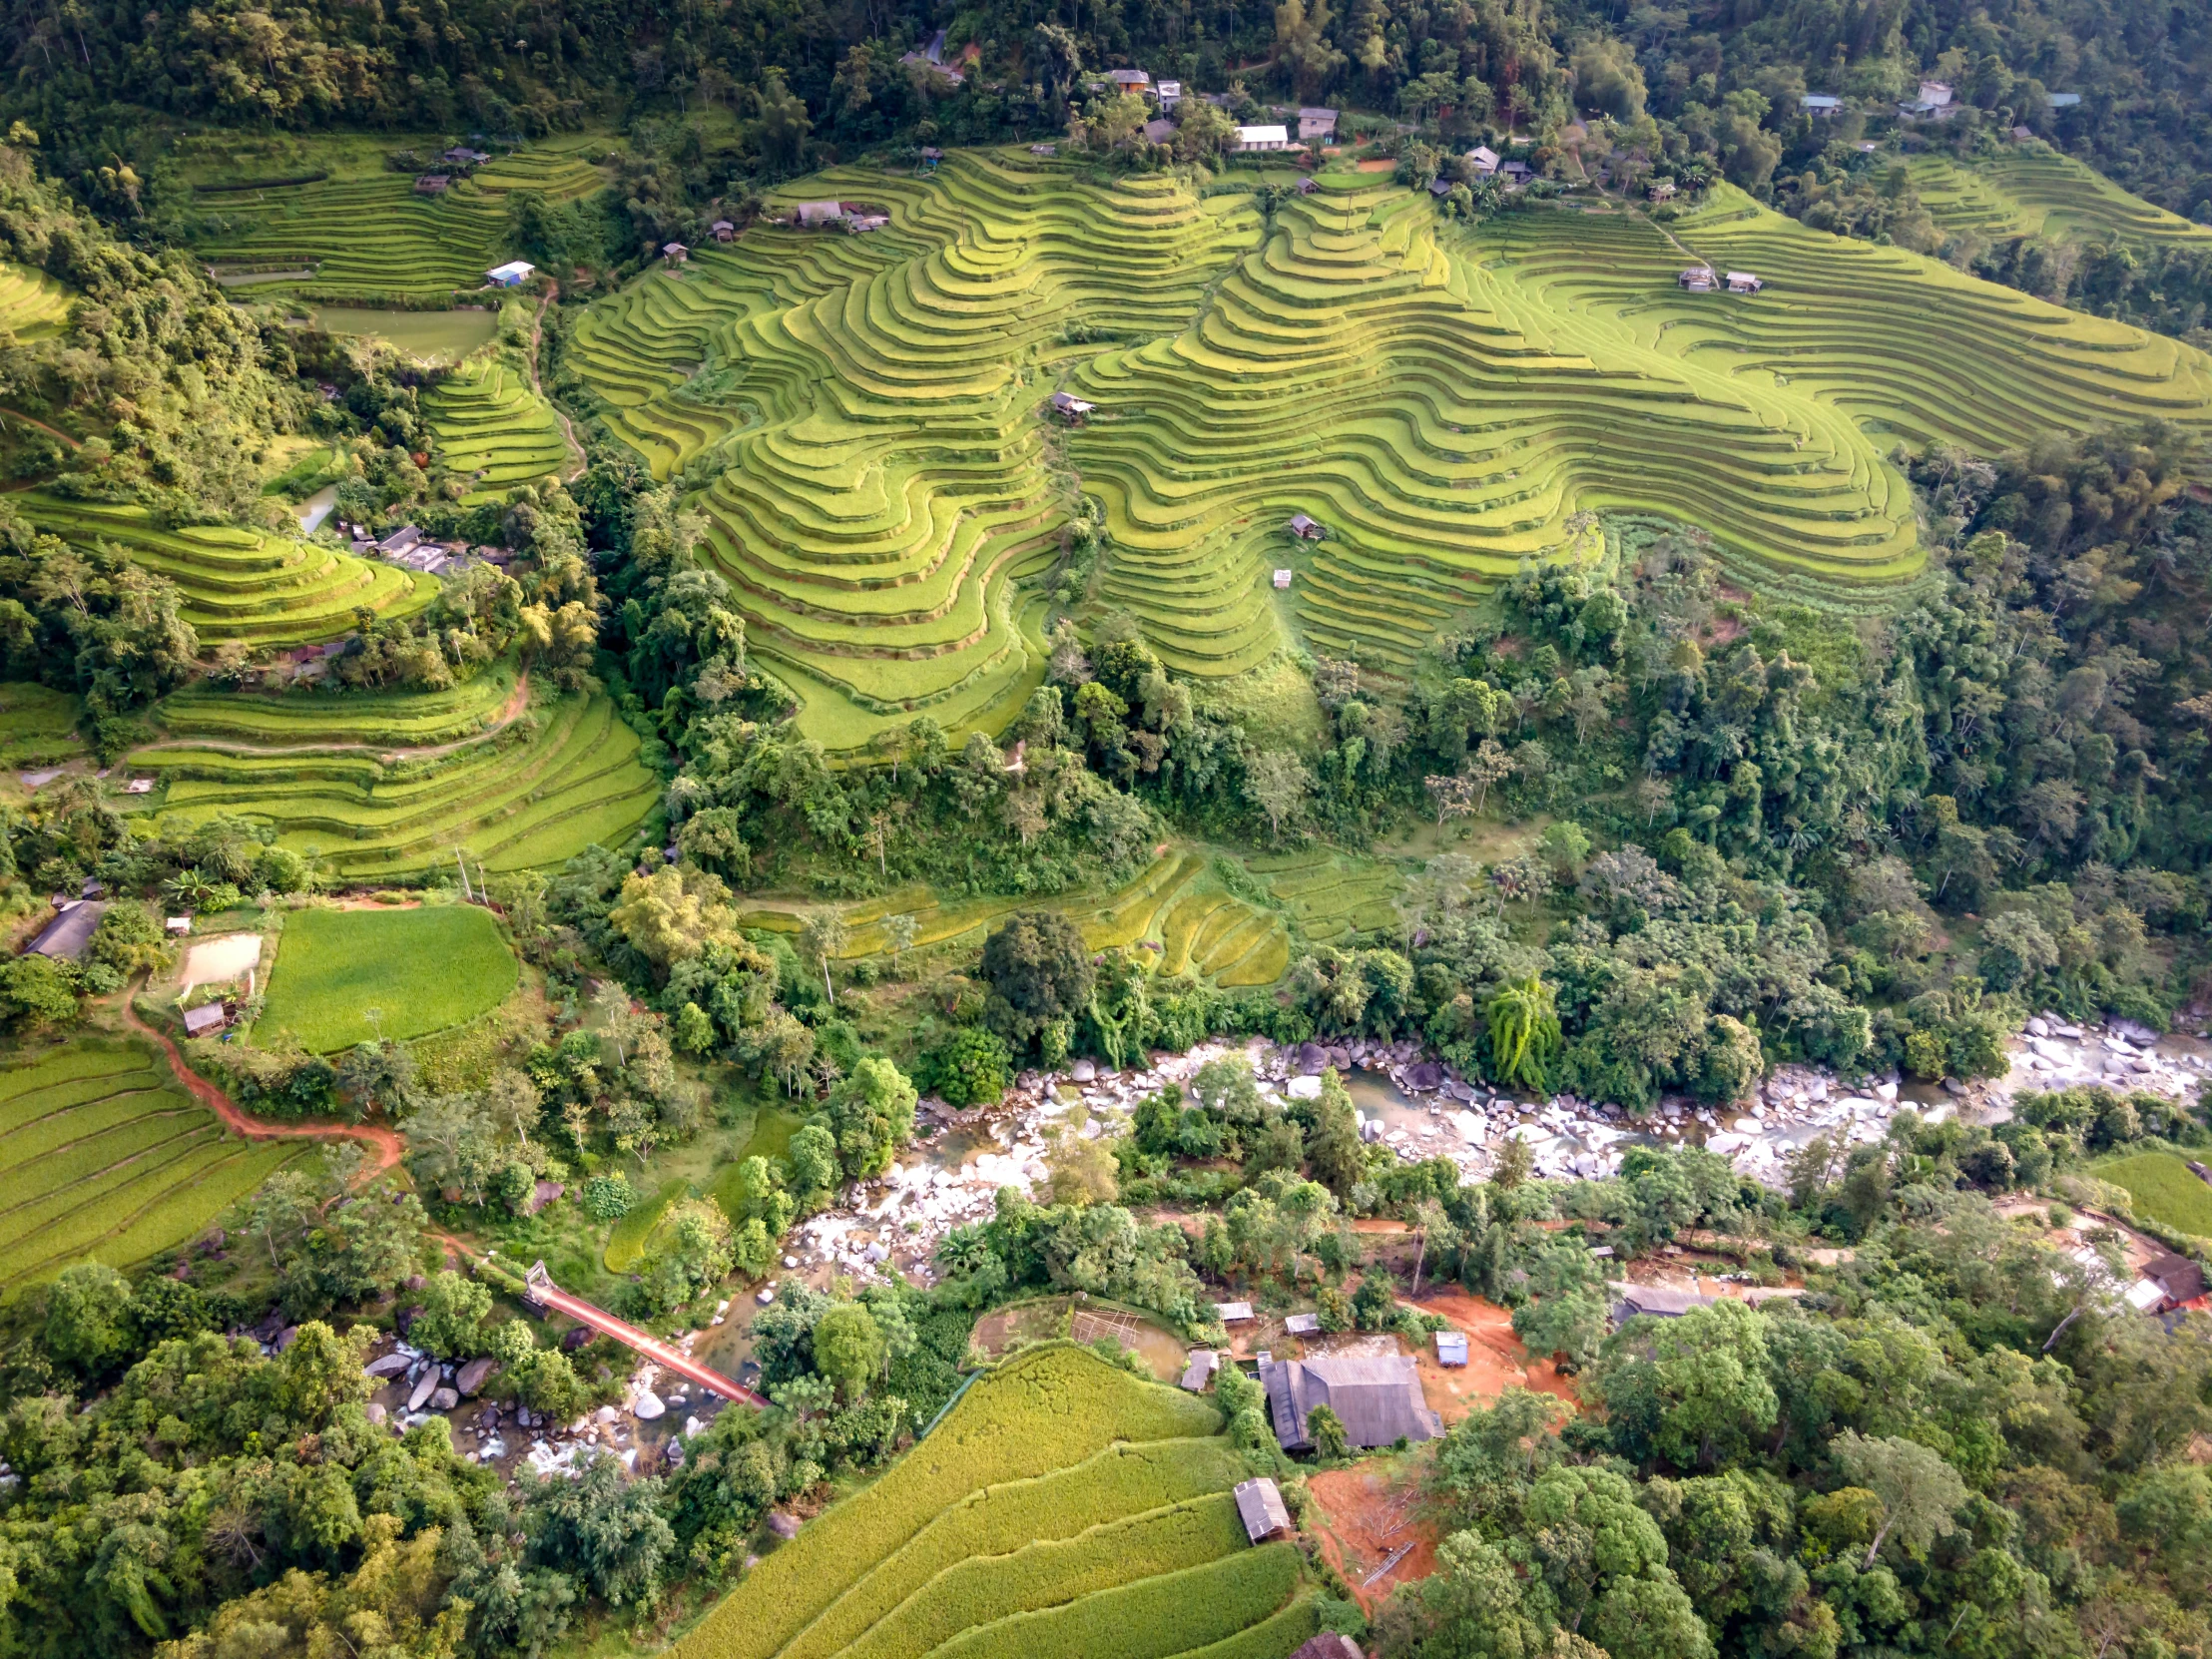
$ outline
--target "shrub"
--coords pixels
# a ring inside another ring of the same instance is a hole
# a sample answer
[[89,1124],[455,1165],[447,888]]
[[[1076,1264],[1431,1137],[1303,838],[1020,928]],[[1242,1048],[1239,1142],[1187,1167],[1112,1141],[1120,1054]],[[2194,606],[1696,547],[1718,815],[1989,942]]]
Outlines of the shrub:
[[618,1221],[629,1212],[635,1201],[635,1193],[626,1176],[621,1173],[593,1175],[583,1186],[582,1200],[585,1209],[595,1220],[603,1222]]

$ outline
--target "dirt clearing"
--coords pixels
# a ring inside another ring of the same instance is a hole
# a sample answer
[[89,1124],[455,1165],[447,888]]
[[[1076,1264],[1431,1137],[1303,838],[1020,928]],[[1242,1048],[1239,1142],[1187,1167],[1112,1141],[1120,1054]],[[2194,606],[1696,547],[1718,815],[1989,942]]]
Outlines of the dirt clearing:
[[1468,1339],[1468,1365],[1446,1369],[1438,1363],[1432,1340],[1415,1355],[1425,1399],[1448,1426],[1515,1385],[1549,1393],[1572,1404],[1577,1402],[1573,1380],[1560,1377],[1551,1359],[1533,1359],[1512,1332],[1509,1311],[1452,1287],[1426,1295],[1410,1307],[1445,1319]]
[[1419,1482],[1427,1459],[1416,1451],[1399,1456],[1371,1458],[1351,1467],[1325,1471],[1309,1477],[1308,1488],[1319,1504],[1320,1516],[1312,1528],[1322,1553],[1343,1576],[1366,1613],[1372,1616],[1397,1585],[1418,1581],[1434,1571],[1437,1532],[1426,1510]]

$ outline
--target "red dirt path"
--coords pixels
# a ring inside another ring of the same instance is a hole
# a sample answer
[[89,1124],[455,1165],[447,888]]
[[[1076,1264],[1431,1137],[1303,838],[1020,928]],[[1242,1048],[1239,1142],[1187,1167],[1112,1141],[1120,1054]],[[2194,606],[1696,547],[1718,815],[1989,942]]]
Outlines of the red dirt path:
[[173,1038],[143,1020],[126,994],[121,1007],[127,1024],[161,1046],[177,1079],[233,1131],[252,1140],[292,1139],[319,1141],[355,1140],[369,1147],[376,1156],[372,1165],[365,1166],[359,1179],[364,1183],[377,1178],[399,1165],[405,1146],[397,1131],[382,1125],[275,1124],[253,1117],[237,1105],[219,1087],[190,1069]]
[[[1342,1574],[1365,1612],[1372,1616],[1394,1587],[1424,1578],[1435,1570],[1436,1530],[1419,1505],[1419,1479],[1427,1460],[1415,1454],[1398,1458],[1372,1458],[1352,1466],[1323,1471],[1308,1478],[1308,1490],[1318,1502],[1322,1519],[1310,1529],[1324,1557]],[[1410,1541],[1414,1547],[1370,1589],[1364,1582],[1395,1549]]]

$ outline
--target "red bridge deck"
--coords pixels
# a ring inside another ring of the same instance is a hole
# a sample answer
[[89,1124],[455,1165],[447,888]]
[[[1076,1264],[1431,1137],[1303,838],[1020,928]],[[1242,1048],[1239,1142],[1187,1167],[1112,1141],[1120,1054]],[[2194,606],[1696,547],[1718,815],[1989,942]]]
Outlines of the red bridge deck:
[[648,1360],[727,1399],[765,1408],[770,1401],[728,1378],[688,1358],[680,1350],[555,1286],[541,1260],[533,1265],[526,1277],[528,1299],[540,1306],[562,1314],[595,1331],[620,1342]]

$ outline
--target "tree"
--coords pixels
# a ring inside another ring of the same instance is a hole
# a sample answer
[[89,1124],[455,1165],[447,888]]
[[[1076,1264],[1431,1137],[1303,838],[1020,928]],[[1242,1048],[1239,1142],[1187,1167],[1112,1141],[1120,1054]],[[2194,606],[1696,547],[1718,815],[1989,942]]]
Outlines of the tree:
[[1861,1570],[1871,1570],[1886,1539],[1894,1534],[1912,1556],[1921,1556],[1935,1539],[1955,1530],[1954,1513],[1968,1499],[1968,1491],[1958,1472],[1932,1448],[1895,1436],[1868,1438],[1849,1428],[1831,1442],[1830,1451],[1849,1482],[1874,1492],[1883,1502],[1884,1518],[1869,1546]]
[[1308,1160],[1317,1178],[1342,1200],[1349,1199],[1353,1187],[1365,1174],[1366,1156],[1356,1109],[1334,1066],[1323,1070],[1321,1095],[1315,1106],[1315,1126],[1307,1141]]
[[991,989],[984,1010],[985,1023],[1018,1053],[1029,1049],[1047,1028],[1069,1022],[1090,1006],[1098,979],[1089,952],[1074,921],[1058,911],[1018,912],[986,939],[979,972]]
[[491,1295],[486,1286],[449,1269],[439,1271],[428,1280],[420,1294],[422,1310],[408,1330],[409,1341],[426,1352],[450,1359],[473,1357],[482,1351],[484,1336],[481,1324],[491,1311]]
[[1307,1415],[1307,1429],[1317,1457],[1324,1460],[1340,1459],[1348,1455],[1350,1448],[1346,1427],[1339,1416],[1328,1405],[1317,1405]]
[[132,1338],[133,1297],[129,1282],[112,1267],[87,1261],[64,1270],[47,1293],[47,1310],[41,1336],[47,1354],[87,1382],[97,1382],[129,1356],[134,1346]]
[[1508,983],[1487,1005],[1493,1076],[1502,1084],[1520,1087],[1541,1095],[1548,1089],[1549,1066],[1561,1047],[1561,1029],[1551,987],[1533,972],[1520,981]]
[[836,1141],[830,1131],[818,1124],[809,1123],[794,1134],[787,1155],[791,1166],[793,1191],[798,1197],[802,1210],[811,1212],[825,1204],[837,1185],[839,1174]]
[[833,911],[819,911],[809,916],[802,929],[799,945],[804,958],[821,973],[830,1002],[834,1005],[834,990],[830,980],[830,967],[831,960],[843,951],[849,939],[849,928],[843,918]]
[[1250,758],[1245,769],[1245,789],[1248,797],[1268,821],[1270,841],[1279,841],[1284,824],[1298,821],[1313,787],[1312,777],[1303,763],[1291,752],[1270,749]]
[[898,965],[904,952],[913,947],[918,929],[918,920],[911,912],[899,912],[886,917],[883,923],[884,936],[892,951],[894,970]]
[[657,1479],[631,1479],[614,1456],[595,1455],[574,1478],[522,1478],[523,1524],[533,1564],[572,1574],[613,1606],[635,1603],[649,1607],[657,1600],[663,1568],[676,1548],[675,1534],[659,1508],[663,1483]]
[[827,1108],[847,1180],[861,1180],[888,1169],[896,1150],[911,1140],[917,1096],[912,1083],[886,1057],[866,1056],[829,1093]]
[[814,1325],[813,1348],[816,1365],[823,1375],[835,1383],[848,1400],[865,1393],[867,1382],[880,1371],[886,1360],[886,1342],[871,1313],[862,1304],[840,1303],[824,1312]]

